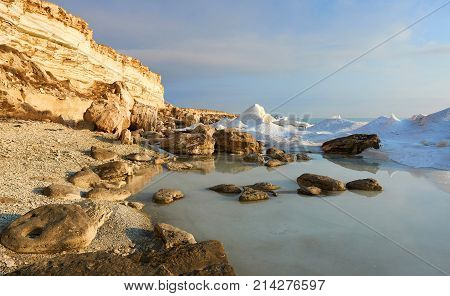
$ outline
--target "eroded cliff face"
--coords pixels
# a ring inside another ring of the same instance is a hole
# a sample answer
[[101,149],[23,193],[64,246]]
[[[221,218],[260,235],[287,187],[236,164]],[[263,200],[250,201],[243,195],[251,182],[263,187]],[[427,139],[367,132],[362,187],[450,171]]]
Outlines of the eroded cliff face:
[[[70,14],[58,6],[45,1],[35,0],[0,0],[0,116],[4,116],[31,119],[46,119],[73,124],[98,119],[102,121],[97,128],[110,132],[116,132],[133,124],[139,128],[139,121],[133,123],[130,115],[140,112],[156,116],[156,109],[164,107],[164,91],[160,75],[152,72],[135,59],[121,54],[110,48],[96,43],[93,39],[93,34],[85,21]],[[145,118],[145,129],[150,129],[155,119]]]

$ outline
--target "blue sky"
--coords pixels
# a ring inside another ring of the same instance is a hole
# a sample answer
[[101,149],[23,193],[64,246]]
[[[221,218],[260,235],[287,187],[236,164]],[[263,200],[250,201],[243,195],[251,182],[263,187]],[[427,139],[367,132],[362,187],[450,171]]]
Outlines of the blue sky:
[[[269,112],[287,99],[446,2],[448,0],[406,1],[363,1],[341,0],[334,1],[268,0],[213,1],[203,0],[179,1],[169,0],[76,0],[53,0],[58,4],[89,22],[96,40],[142,60],[152,70],[162,75],[167,101],[180,106],[207,108],[238,112],[255,103],[261,103]],[[419,113],[429,113],[450,107],[450,4],[444,8],[364,58],[274,112],[288,114],[310,114],[315,117],[326,117],[339,114],[346,117],[370,117],[393,113],[401,117]]]

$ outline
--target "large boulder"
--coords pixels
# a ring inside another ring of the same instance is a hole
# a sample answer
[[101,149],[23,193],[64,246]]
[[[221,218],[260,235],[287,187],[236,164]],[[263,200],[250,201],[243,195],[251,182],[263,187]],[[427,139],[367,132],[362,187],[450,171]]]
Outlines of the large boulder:
[[355,190],[374,191],[381,191],[383,190],[382,186],[378,183],[378,181],[374,179],[369,178],[367,179],[362,179],[349,182],[346,185],[347,189],[351,190]]
[[214,153],[214,146],[215,142],[214,138],[206,133],[186,132],[175,132],[168,137],[160,141],[160,147],[172,153],[180,155],[210,155]]
[[157,107],[149,106],[136,102],[133,107],[131,111],[131,115],[130,120],[131,121],[130,128],[134,130],[142,129],[145,131],[151,131],[156,128],[158,112]]
[[214,137],[216,141],[216,147],[217,151],[222,152],[226,152],[236,154],[241,154],[262,153],[262,144],[255,139],[250,133],[242,132],[235,129],[223,129],[215,132]]
[[311,187],[316,187],[322,189],[320,190],[329,191],[345,191],[346,189],[345,184],[342,182],[326,176],[324,176],[313,174],[304,174],[297,178],[297,182],[300,186]]
[[379,137],[375,134],[368,135],[366,134],[355,134],[350,136],[334,139],[326,142],[322,144],[322,149],[325,153],[332,154],[355,155],[360,153],[369,148],[380,149],[380,141]]
[[115,100],[99,100],[93,102],[91,106],[88,108],[84,114],[84,120],[95,124],[97,130],[112,133],[120,132],[130,126],[130,113],[126,107],[126,106]]
[[97,228],[86,212],[78,205],[61,205],[53,204],[40,207],[29,212],[11,223],[3,232],[1,238],[1,243],[7,248],[19,253],[56,253],[71,250],[78,250],[87,247],[95,237],[97,232]]

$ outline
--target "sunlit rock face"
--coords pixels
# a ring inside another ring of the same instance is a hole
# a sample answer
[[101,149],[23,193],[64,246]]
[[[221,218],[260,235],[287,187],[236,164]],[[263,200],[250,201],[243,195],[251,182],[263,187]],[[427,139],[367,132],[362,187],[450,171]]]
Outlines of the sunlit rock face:
[[98,44],[93,40],[93,33],[85,21],[70,14],[55,4],[38,0],[0,0],[0,116],[5,116],[32,119],[47,119],[75,124],[83,120],[84,114],[95,100],[112,100],[123,106],[129,112],[125,112],[129,117],[135,103],[156,108],[164,107],[164,91],[160,75],[152,72],[135,59],[121,54],[106,46]]

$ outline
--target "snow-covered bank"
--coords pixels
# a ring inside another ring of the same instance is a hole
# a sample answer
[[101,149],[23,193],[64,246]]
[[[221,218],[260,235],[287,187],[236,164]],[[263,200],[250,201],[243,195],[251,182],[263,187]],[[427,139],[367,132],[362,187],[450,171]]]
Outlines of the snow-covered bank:
[[378,151],[373,150],[362,153],[364,157],[389,159],[413,167],[426,167],[450,170],[450,108],[428,115],[416,115],[408,119],[401,120],[392,115],[387,117],[382,116],[368,123],[362,122],[357,122],[336,117],[324,120],[314,125],[287,118],[276,120],[271,115],[266,113],[263,107],[256,104],[243,112],[240,117],[232,120],[224,119],[216,123],[215,127],[219,129],[231,127],[251,133],[259,140],[289,150],[297,150],[303,147],[310,150],[319,151],[319,146],[324,142],[331,139],[357,133],[377,134],[381,138],[382,148]]

